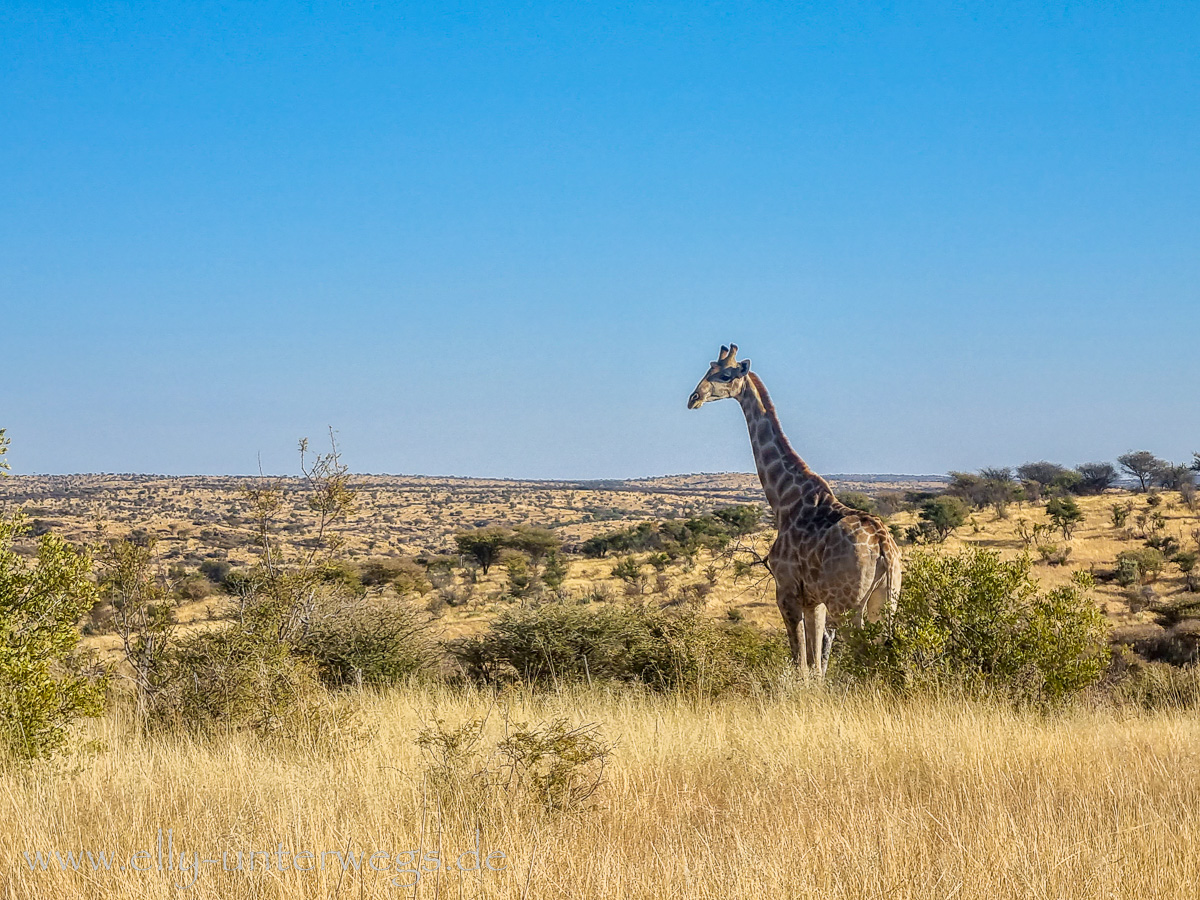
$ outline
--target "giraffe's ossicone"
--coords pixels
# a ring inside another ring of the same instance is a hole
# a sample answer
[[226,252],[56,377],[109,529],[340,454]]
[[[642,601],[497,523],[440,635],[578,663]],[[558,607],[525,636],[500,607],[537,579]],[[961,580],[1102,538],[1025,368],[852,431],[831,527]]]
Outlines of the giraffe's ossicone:
[[901,584],[901,555],[886,525],[877,517],[839,503],[827,481],[808,467],[787,441],[763,381],[750,370],[750,360],[738,361],[736,344],[723,348],[688,400],[689,410],[701,407],[706,401],[733,398],[740,402],[746,421],[759,477],[776,522],[777,537],[766,559],[776,582],[776,598],[788,635],[793,661],[804,670],[810,664],[823,676],[836,627],[848,619],[874,621],[895,611]]

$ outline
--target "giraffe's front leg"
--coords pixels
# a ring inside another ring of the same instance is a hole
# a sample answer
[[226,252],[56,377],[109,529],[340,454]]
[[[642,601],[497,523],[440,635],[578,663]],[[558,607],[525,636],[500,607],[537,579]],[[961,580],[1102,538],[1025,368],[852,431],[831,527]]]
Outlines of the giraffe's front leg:
[[827,657],[824,640],[826,628],[827,608],[823,602],[804,610],[804,625],[807,655],[813,662],[818,678],[822,677],[824,673],[824,663]]

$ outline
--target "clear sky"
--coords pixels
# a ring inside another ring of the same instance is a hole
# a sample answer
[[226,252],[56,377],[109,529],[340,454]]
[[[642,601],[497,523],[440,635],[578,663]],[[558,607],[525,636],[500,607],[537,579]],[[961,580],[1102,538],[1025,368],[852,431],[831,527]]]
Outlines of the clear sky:
[[792,443],[820,471],[929,473],[1046,458],[1071,464],[1142,448],[1181,461],[1200,448],[1200,52],[1200,4],[1193,2],[920,3],[537,3],[5,2],[0,7],[0,410],[15,472],[247,473],[295,471],[294,441],[333,428],[354,471],[532,477],[611,477],[753,468],[740,411],[730,402],[688,412],[685,400],[722,342],[737,341],[771,390]]

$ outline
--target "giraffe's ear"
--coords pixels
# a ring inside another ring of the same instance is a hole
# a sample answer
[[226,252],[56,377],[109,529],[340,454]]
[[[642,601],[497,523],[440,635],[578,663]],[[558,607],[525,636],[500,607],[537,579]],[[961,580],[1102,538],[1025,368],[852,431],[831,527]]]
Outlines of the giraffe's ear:
[[745,359],[740,362],[738,367],[740,376],[745,376],[750,370],[751,362],[749,359]]

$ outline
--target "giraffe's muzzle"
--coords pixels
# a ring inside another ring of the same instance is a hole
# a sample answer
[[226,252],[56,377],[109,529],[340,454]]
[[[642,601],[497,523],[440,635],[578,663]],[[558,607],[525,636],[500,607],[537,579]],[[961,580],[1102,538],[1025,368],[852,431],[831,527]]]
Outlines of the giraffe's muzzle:
[[703,405],[704,400],[698,391],[696,391],[688,398],[688,409],[696,409]]

